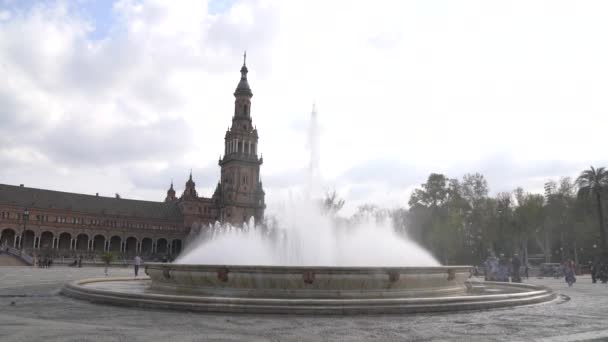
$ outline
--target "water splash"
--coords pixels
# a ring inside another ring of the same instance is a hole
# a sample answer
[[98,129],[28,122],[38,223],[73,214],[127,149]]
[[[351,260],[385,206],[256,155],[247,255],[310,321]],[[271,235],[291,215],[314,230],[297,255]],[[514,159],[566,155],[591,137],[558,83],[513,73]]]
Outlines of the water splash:
[[317,204],[304,200],[292,200],[285,204],[282,209],[278,210],[274,219],[264,225],[256,225],[251,222],[240,227],[228,225],[217,225],[202,228],[202,233],[186,249],[180,258],[175,262],[183,264],[217,264],[291,266],[433,266],[439,265],[429,253],[413,242],[395,232],[389,219],[380,221],[371,215],[367,216],[355,223],[340,221],[323,215]]
[[285,203],[262,224],[256,225],[252,219],[241,227],[217,224],[206,226],[199,225],[193,228],[192,234],[181,257],[175,263],[192,264],[295,266],[436,266],[440,265],[428,252],[401,234],[395,232],[390,219],[380,220],[372,214],[362,215],[355,223],[323,214],[319,200],[321,179],[319,168],[320,160],[320,135],[316,108],[313,106],[309,128],[308,145],[310,153],[309,172],[306,189],[300,198],[291,198]]

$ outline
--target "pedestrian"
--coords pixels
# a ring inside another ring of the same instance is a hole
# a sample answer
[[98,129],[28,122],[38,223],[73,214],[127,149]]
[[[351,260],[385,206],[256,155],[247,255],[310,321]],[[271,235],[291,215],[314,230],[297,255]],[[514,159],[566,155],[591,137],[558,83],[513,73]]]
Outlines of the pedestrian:
[[521,262],[517,253],[513,255],[512,262],[512,282],[514,282],[521,283],[520,270]]
[[565,262],[564,267],[565,280],[569,287],[571,287],[576,280],[575,273],[576,273],[575,266],[574,262],[571,260]]
[[78,258],[78,268],[81,268],[82,266],[82,259],[83,259],[82,255],[79,255]]
[[589,261],[590,265],[590,271],[591,275],[592,283],[596,283],[597,282],[598,266],[598,262],[597,257],[595,261]]
[[509,265],[508,261],[502,253],[498,262],[498,277],[497,281],[504,282],[508,282],[509,280]]
[[138,275],[139,268],[141,264],[142,260],[141,259],[137,254],[134,259],[134,269],[135,277],[139,276]]
[[529,267],[527,263],[526,262],[524,270],[526,279],[529,279]]

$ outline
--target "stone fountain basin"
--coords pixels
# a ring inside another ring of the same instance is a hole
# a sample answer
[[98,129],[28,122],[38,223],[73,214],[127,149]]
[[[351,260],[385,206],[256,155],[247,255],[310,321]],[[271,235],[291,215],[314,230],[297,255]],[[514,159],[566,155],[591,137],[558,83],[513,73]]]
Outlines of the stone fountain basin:
[[151,263],[145,265],[145,272],[151,279],[150,289],[167,293],[216,297],[261,298],[319,299],[407,298],[418,297],[433,297],[463,294],[467,291],[467,280],[471,275],[472,266],[404,267],[341,267],[319,266],[252,266],[230,265],[196,265]]

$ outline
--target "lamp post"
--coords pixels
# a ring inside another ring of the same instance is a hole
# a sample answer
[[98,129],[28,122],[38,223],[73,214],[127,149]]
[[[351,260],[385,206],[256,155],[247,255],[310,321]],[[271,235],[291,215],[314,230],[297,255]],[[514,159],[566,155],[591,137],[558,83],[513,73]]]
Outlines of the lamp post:
[[22,215],[23,221],[23,225],[24,227],[22,235],[19,242],[20,248],[21,251],[23,248],[23,240],[26,230],[26,225],[29,218],[29,212],[27,208],[25,208]]

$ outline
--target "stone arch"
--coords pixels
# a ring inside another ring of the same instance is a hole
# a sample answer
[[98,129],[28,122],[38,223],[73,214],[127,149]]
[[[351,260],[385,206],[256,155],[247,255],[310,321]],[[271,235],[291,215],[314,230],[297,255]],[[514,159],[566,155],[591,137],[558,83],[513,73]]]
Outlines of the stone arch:
[[121,246],[122,240],[120,236],[115,236],[117,235],[110,237],[110,251],[116,252],[120,252],[121,250]]
[[78,234],[76,238],[76,249],[80,251],[84,251],[88,250],[88,248],[89,238],[87,234],[81,233],[82,234]]
[[42,249],[51,249],[53,246],[53,240],[54,236],[52,232],[48,231],[44,231],[40,236],[39,248]]
[[157,241],[156,245],[157,247],[156,249],[157,253],[162,254],[166,254],[168,251],[168,244],[167,240],[163,238],[159,238]]
[[6,228],[0,231],[0,247],[6,245],[12,247],[14,247],[16,232],[12,229],[10,228]]
[[31,249],[34,248],[35,236],[35,235],[34,231],[30,230],[26,230],[23,234],[23,238],[22,245],[23,248],[27,248]]
[[105,245],[106,239],[104,235],[98,234],[99,235],[95,235],[93,239],[93,250],[97,252],[101,252],[105,250]]
[[129,254],[127,255],[132,255],[136,254],[137,250],[137,238],[130,236],[132,237],[128,237],[125,241],[125,253]]
[[63,250],[70,250],[71,248],[71,234],[67,233],[68,232],[64,232],[59,235],[58,244],[58,249]]
[[148,238],[143,238],[141,241],[141,253],[144,254],[151,254],[152,252],[152,239]]
[[173,255],[177,255],[181,252],[182,248],[182,241],[179,239],[173,239],[171,243],[171,250]]

